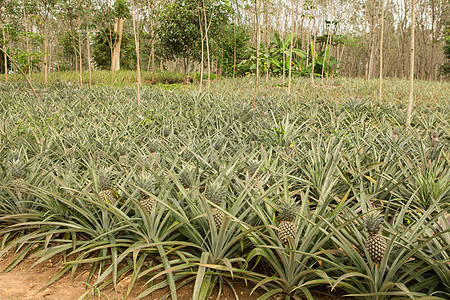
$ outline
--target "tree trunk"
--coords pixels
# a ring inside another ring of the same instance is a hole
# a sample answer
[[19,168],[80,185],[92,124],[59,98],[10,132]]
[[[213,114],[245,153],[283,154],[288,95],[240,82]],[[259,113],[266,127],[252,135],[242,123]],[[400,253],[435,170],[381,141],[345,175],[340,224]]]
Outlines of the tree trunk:
[[88,73],[88,84],[90,88],[92,85],[91,63],[90,48],[90,36],[88,24],[87,23],[86,30],[86,37],[87,55]]
[[201,18],[201,14],[199,11],[199,22],[200,26],[201,44],[201,53],[200,72],[200,76],[199,89],[199,93],[202,91],[204,67],[204,36],[202,26]]
[[259,9],[258,2],[259,1],[255,0],[255,10],[256,30],[256,44],[257,42],[256,49],[256,72],[254,88],[253,110],[253,120],[255,120],[256,99],[258,88],[259,67],[259,59],[260,41],[260,37],[259,16]]
[[209,27],[207,23],[206,9],[204,0],[203,1],[203,10],[205,25],[205,35],[206,45],[207,55],[208,73],[208,91],[210,90],[211,80],[211,65],[209,47],[209,43],[208,32]]
[[413,102],[414,94],[414,61],[415,29],[415,0],[412,0],[411,22],[411,38],[410,71],[410,77],[409,96],[409,100],[407,112],[407,117],[406,126],[410,126],[411,122],[411,118]]
[[119,70],[120,68],[120,51],[122,39],[123,27],[124,19],[121,18],[117,18],[114,26],[115,40],[113,46],[111,50],[111,71],[114,72]]
[[133,1],[134,8],[133,17],[133,27],[134,31],[135,41],[137,60],[137,98],[138,110],[140,110],[141,102],[141,95],[140,91],[141,83],[140,60],[139,33],[139,0],[136,0],[136,2]]
[[153,19],[151,19],[151,36],[152,40],[151,45],[151,58],[152,76],[152,82],[155,82],[155,49],[154,36],[153,23]]
[[237,49],[236,40],[236,22],[234,22],[233,27],[233,38],[234,42],[233,57],[233,72],[232,76],[233,80],[235,78],[236,68],[236,53]]
[[291,94],[291,90],[292,72],[292,62],[293,48],[294,32],[295,20],[294,5],[294,0],[291,0],[291,9],[292,13],[291,16],[292,20],[291,31],[290,50],[289,64],[288,79],[288,94]]
[[[30,48],[28,34],[27,34],[26,35],[26,40],[25,38],[26,43],[27,57],[27,61],[28,77],[31,78],[31,69],[30,52]],[[26,16],[25,1],[22,1],[23,9],[23,14],[24,28],[26,32],[26,34],[28,31],[27,20],[28,20]]]
[[314,29],[313,36],[313,40],[311,49],[312,63],[312,67],[310,77],[310,83],[312,84],[314,83],[315,63],[315,58],[316,52],[315,48],[317,32],[316,34],[316,24],[317,12],[316,1],[314,1],[315,13],[313,25]]
[[2,40],[3,45],[4,55],[4,66],[5,82],[8,82],[8,68],[7,59],[8,59],[6,54],[7,52],[6,41],[6,37],[4,27],[3,16],[1,8],[0,11],[0,18],[2,30],[2,36],[3,42]]
[[44,84],[47,84],[48,80],[48,43],[47,24],[47,18],[48,20],[47,16],[44,20],[44,61],[43,65],[44,79]]
[[380,63],[379,70],[379,101],[382,102],[383,86],[383,50],[384,30],[384,15],[385,11],[384,6],[384,0],[380,0],[382,1],[381,6],[382,4],[381,11],[382,9],[381,22],[380,42],[380,58],[379,65]]
[[79,61],[79,68],[80,86],[84,85],[83,84],[83,78],[82,73],[83,69],[82,62],[82,48],[81,31],[79,26],[78,35],[78,43]]

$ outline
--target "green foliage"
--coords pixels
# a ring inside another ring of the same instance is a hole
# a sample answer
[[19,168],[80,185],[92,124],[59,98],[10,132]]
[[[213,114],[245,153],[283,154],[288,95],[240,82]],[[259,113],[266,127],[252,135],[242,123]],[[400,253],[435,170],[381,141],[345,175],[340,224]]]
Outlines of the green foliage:
[[[293,36],[289,35],[284,40],[278,32],[276,31],[268,48],[262,41],[260,45],[259,61],[262,73],[267,70],[273,75],[280,75],[289,69],[289,63],[291,59],[290,52],[291,51],[290,46],[291,41],[293,38],[292,61],[292,71],[294,75],[301,75],[305,68],[305,61],[306,53],[300,49],[300,42],[295,33]],[[256,47],[250,47],[248,51],[249,58],[240,62],[240,68],[247,69],[252,72],[254,72],[256,68]]]
[[[186,72],[191,60],[201,60],[201,29],[205,34],[203,8],[198,5],[197,1],[193,0],[182,0],[180,1],[175,1],[166,5],[159,18],[160,25],[157,31],[158,37],[158,54],[167,59],[184,58]],[[214,45],[214,40],[219,37],[218,45],[221,45],[220,39],[228,23],[228,15],[230,12],[229,6],[225,3],[206,0],[205,3],[206,16],[209,29],[209,42]]]
[[237,76],[246,74],[247,70],[239,66],[240,62],[248,58],[249,52],[247,51],[248,47],[248,42],[250,38],[250,31],[248,27],[241,25],[237,25],[229,24],[222,27],[224,29],[216,35],[213,41],[213,45],[214,55],[218,58],[220,66],[222,69],[223,75],[231,77],[233,73],[234,60],[236,59],[236,68],[235,73]]
[[[131,15],[127,0],[116,0],[114,3],[113,7],[114,11],[114,16],[118,18],[127,19],[131,18]],[[131,0],[133,1],[135,0]]]

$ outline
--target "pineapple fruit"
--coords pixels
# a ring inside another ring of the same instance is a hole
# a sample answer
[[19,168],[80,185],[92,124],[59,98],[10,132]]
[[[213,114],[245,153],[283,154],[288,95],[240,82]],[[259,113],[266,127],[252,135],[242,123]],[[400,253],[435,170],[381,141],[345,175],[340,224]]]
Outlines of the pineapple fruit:
[[98,178],[98,183],[100,190],[99,195],[101,199],[111,204],[113,204],[115,199],[115,194],[111,187],[112,185],[112,177],[111,170],[109,169],[103,168],[98,170],[97,174]]
[[431,147],[434,148],[439,145],[440,141],[438,134],[437,130],[436,132],[435,130],[432,134],[431,143]]
[[142,204],[149,214],[151,214],[153,206],[155,202],[155,199],[154,199],[145,192],[153,192],[154,190],[154,186],[153,179],[151,175],[147,173],[142,173],[144,174],[140,175],[137,181],[137,185],[140,189],[140,203]]
[[120,165],[124,166],[128,164],[129,161],[127,144],[123,143],[121,143],[117,146],[117,150],[119,154],[119,158],[118,160]]
[[[206,191],[205,197],[210,201],[215,204],[215,205],[220,206],[223,201],[223,199],[225,191],[221,186],[220,184],[216,183],[212,183],[208,188]],[[215,224],[216,228],[220,229],[222,225],[225,215],[222,211],[217,208],[213,206],[210,206],[211,211],[213,216],[213,220]]]
[[15,195],[18,196],[19,193],[24,193],[26,189],[27,184],[25,180],[23,179],[24,175],[24,170],[25,168],[23,162],[19,159],[11,159],[8,164],[13,179],[11,183],[11,186]]
[[188,171],[185,169],[184,169],[180,172],[179,177],[180,183],[181,183],[183,187],[188,191],[191,185],[191,180]]
[[382,259],[386,250],[386,240],[380,233],[380,229],[383,219],[379,212],[371,212],[364,216],[364,225],[366,230],[368,234],[368,237],[366,241],[366,248],[372,260],[377,263],[381,262]]
[[282,244],[288,245],[289,241],[289,238],[295,239],[296,234],[297,232],[297,228],[294,222],[296,215],[297,206],[293,200],[287,202],[281,202],[280,209],[278,217],[279,223],[279,228],[278,237]]

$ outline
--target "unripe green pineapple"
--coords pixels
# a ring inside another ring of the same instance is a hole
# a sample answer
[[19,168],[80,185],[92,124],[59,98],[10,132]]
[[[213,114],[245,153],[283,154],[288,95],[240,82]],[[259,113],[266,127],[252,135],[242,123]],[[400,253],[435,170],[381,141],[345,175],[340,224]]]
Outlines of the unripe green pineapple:
[[380,233],[380,229],[383,219],[379,212],[372,212],[364,215],[364,225],[366,230],[368,234],[368,237],[366,241],[366,248],[372,260],[377,263],[381,262],[386,250],[386,240]]
[[440,141],[439,137],[438,136],[438,132],[436,131],[435,130],[432,134],[431,143],[431,147],[433,148],[439,145]]
[[75,156],[76,146],[76,137],[74,133],[70,131],[66,133],[64,139],[65,151],[65,155],[69,157],[73,157]]
[[[207,199],[216,205],[219,206],[222,204],[225,191],[220,184],[216,183],[212,183],[208,188],[206,191],[205,196]],[[226,214],[214,206],[210,206],[211,211],[213,216],[213,218],[216,228],[220,229],[222,225],[225,215]]]
[[180,183],[182,184],[185,189],[189,189],[191,185],[191,180],[188,171],[185,169],[184,169],[180,172],[179,177]]
[[144,174],[140,175],[137,181],[137,186],[143,190],[138,191],[140,192],[140,202],[145,208],[149,214],[151,214],[153,206],[155,202],[155,199],[154,199],[145,192],[153,193],[154,191],[154,186],[153,179],[151,175],[147,173],[142,173]]
[[160,143],[159,140],[155,139],[151,139],[147,144],[147,148],[150,153],[154,153],[158,151],[160,147]]
[[113,204],[115,199],[115,194],[113,190],[112,189],[112,177],[111,170],[106,168],[102,168],[98,170],[97,175],[98,179],[98,183],[100,190],[99,195],[101,199],[111,204]]
[[119,154],[119,164],[123,166],[128,164],[129,159],[128,156],[128,148],[126,144],[125,143],[121,143],[117,146],[117,150]]
[[13,179],[11,183],[12,188],[15,195],[18,196],[19,193],[24,193],[26,189],[27,185],[26,181],[23,179],[24,175],[24,172],[25,168],[23,163],[19,158],[17,159],[13,159],[8,162],[9,168]]
[[390,139],[391,137],[391,139],[395,144],[399,139],[399,130],[396,128],[395,128],[392,133]]
[[221,150],[225,144],[226,143],[226,139],[223,135],[219,135],[216,139],[215,143],[214,144],[214,149],[217,150]]
[[280,211],[278,216],[279,224],[279,230],[278,237],[282,244],[287,245],[289,242],[289,238],[295,239],[296,234],[297,232],[297,228],[294,222],[296,215],[297,206],[293,200],[286,202],[281,202],[280,207]]
[[183,153],[182,151],[182,156],[183,160],[188,161],[190,161],[194,156],[193,152],[189,149],[188,148],[184,148]]
[[170,126],[164,126],[162,129],[162,133],[164,137],[168,137],[171,133],[171,129]]

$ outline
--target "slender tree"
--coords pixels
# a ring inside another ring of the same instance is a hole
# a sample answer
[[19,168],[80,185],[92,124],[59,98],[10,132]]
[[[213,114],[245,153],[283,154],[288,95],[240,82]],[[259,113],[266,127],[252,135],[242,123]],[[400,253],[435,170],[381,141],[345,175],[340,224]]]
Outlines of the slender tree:
[[211,80],[211,66],[210,55],[209,42],[209,38],[208,34],[210,25],[211,25],[212,16],[211,14],[211,19],[209,23],[209,25],[207,19],[205,2],[206,1],[202,0],[202,6],[204,19],[205,29],[205,38],[207,54],[207,58],[208,78],[208,91],[210,90]]
[[293,54],[294,38],[294,34],[296,19],[296,8],[294,12],[294,0],[291,0],[291,19],[292,23],[291,26],[290,45],[289,63],[288,80],[288,94],[291,94],[291,90],[292,72],[292,58]]
[[381,16],[381,23],[380,42],[380,49],[379,68],[379,99],[380,103],[382,101],[383,85],[383,47],[384,27],[384,19],[385,11],[384,4],[384,0],[381,0],[381,6],[382,4],[381,11],[382,15]]
[[315,50],[316,44],[316,36],[317,38],[316,26],[318,15],[317,11],[318,11],[316,3],[316,0],[314,0],[313,5],[315,12],[313,19],[314,19],[313,26],[313,39],[311,47],[312,48],[311,51],[312,61],[311,65],[312,65],[310,77],[310,83],[313,84],[314,82],[315,64],[316,48]]
[[136,51],[137,61],[137,98],[138,110],[140,110],[141,99],[141,95],[140,91],[141,83],[140,61],[140,57],[139,28],[139,0],[133,0],[133,11],[132,15],[133,19],[133,25],[135,40]]
[[4,68],[5,80],[7,83],[8,79],[8,63],[7,59],[8,59],[6,54],[7,52],[7,48],[6,35],[5,31],[4,20],[2,10],[5,5],[6,0],[3,0],[1,5],[0,8],[0,19],[2,30],[2,43],[4,54]]
[[48,83],[49,60],[48,51],[48,38],[49,34],[48,29],[48,22],[51,15],[51,12],[57,1],[55,0],[41,0],[38,2],[39,6],[39,14],[43,24],[43,31],[44,39],[43,41],[44,49],[42,66],[42,70],[44,74],[44,84]]
[[89,31],[90,23],[90,19],[88,18],[89,14],[87,12],[90,10],[91,6],[91,0],[85,0],[85,10],[84,17],[85,15],[86,35],[86,43],[87,55],[88,75],[88,84],[90,88],[92,85],[92,78],[91,63],[90,44],[90,29]]
[[130,14],[128,6],[126,0],[116,0],[114,3],[114,14],[115,18],[114,29],[110,36],[111,58],[111,71],[114,72],[120,69],[120,52],[122,41],[124,21]]
[[411,15],[411,40],[410,61],[410,77],[409,96],[409,100],[407,112],[407,117],[406,126],[410,126],[411,122],[411,118],[413,102],[414,94],[414,67],[415,35],[415,0],[412,0]]
[[256,73],[254,87],[253,109],[253,120],[255,119],[256,99],[258,88],[259,67],[259,60],[260,40],[260,34],[259,17],[260,9],[259,5],[258,0],[255,0],[255,7],[256,37]]

